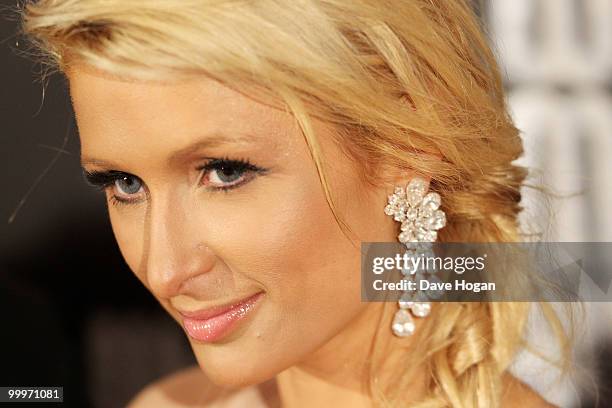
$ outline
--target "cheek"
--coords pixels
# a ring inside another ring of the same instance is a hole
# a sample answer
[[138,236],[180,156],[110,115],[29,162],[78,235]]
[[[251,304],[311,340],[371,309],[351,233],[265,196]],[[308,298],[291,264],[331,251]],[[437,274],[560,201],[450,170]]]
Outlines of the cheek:
[[143,221],[141,216],[135,210],[129,209],[135,213],[126,215],[127,214],[118,214],[116,209],[109,205],[109,213],[112,229],[120,251],[125,261],[129,267],[136,275],[141,282],[146,285],[145,272],[140,266],[142,261],[144,235]]
[[[231,271],[257,283],[267,291],[265,324],[260,326],[262,339],[276,342],[276,351],[284,350],[282,343],[286,343],[292,353],[306,353],[330,338],[340,330],[363,309],[360,299],[360,242],[353,243],[343,234],[325,199],[318,177],[312,177],[301,177],[300,182],[277,184],[265,192],[259,191],[248,204],[238,205],[229,213],[226,204],[219,203],[216,209],[220,214],[223,210],[225,222],[218,222],[210,232],[211,239],[209,243]],[[350,224],[359,235],[379,235],[381,223],[377,222],[368,203],[353,196],[350,204],[340,205],[339,211],[358,217],[358,221]],[[214,211],[216,204],[207,208]],[[198,213],[203,214],[203,207]]]
[[[203,367],[213,372],[213,376],[229,376],[223,367],[239,366],[246,378],[271,375],[295,363],[328,341],[358,315],[363,306],[360,302],[360,248],[353,245],[341,231],[323,195],[317,176],[313,179],[302,177],[299,183],[281,183],[252,195],[253,199],[247,203],[221,203],[208,205],[208,216],[204,215],[204,207],[198,211],[202,223],[206,222],[210,238],[208,243],[232,274],[256,283],[266,291],[266,299],[259,312],[255,316],[250,334],[241,340],[215,352],[195,344],[194,349]],[[224,216],[210,218],[210,210]]]

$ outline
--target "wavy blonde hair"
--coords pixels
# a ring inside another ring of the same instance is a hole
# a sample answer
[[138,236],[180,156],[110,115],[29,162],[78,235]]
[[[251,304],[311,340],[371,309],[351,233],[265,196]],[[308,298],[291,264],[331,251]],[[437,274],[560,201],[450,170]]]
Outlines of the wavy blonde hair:
[[[164,0],[42,0],[24,6],[24,28],[50,65],[66,72],[74,62],[83,62],[120,76],[156,79],[183,74],[205,75],[258,97],[282,100],[299,123],[311,151],[329,203],[339,223],[348,230],[348,225],[335,209],[311,120],[312,116],[336,124],[341,145],[361,164],[362,175],[368,183],[380,184],[381,165],[409,170],[431,177],[431,189],[440,193],[449,224],[438,235],[442,242],[509,242],[521,240],[517,219],[521,198],[520,189],[528,172],[512,163],[524,152],[519,133],[508,114],[499,70],[484,33],[470,6],[464,0],[419,0],[401,1],[379,0]],[[499,407],[503,376],[516,353],[524,346],[523,334],[530,307],[529,303],[498,302],[494,303],[440,303],[420,329],[403,373],[410,367],[428,367],[428,396],[419,406]],[[402,406],[402,392],[410,376],[406,372],[391,389],[379,390],[372,384],[372,395],[383,406]],[[563,327],[548,307],[544,308],[554,330],[561,334]],[[373,363],[382,359],[373,346]]]

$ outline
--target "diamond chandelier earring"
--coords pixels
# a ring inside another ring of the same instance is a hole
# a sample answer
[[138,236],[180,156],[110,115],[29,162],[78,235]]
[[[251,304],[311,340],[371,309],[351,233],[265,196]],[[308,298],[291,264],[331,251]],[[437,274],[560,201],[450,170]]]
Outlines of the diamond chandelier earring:
[[[406,246],[408,256],[415,257],[425,255],[433,256],[432,245],[437,239],[437,231],[446,225],[446,217],[444,212],[440,210],[441,198],[437,192],[427,192],[427,182],[419,177],[412,178],[406,187],[396,187],[394,193],[388,197],[388,203],[384,210],[385,214],[392,216],[395,221],[401,222],[401,231],[398,236],[398,240]],[[426,317],[430,313],[431,303],[415,297],[414,291],[405,291],[398,301],[399,310],[395,313],[392,325],[392,332],[399,337],[404,337],[412,335],[415,329],[414,317]],[[402,273],[407,280],[417,279],[428,271],[421,269],[415,272],[404,269]]]

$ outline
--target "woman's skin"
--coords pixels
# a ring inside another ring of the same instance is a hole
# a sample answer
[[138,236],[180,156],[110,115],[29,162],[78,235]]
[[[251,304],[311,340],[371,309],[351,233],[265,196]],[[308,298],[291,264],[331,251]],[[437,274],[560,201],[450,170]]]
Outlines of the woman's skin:
[[[284,406],[372,406],[367,394],[368,371],[364,367],[375,334],[387,356],[377,378],[383,387],[410,351],[410,338],[397,339],[390,331],[393,308],[378,303],[360,303],[360,242],[350,242],[333,217],[307,145],[293,117],[202,76],[167,82],[145,82],[117,78],[79,63],[67,72],[80,135],[83,168],[89,173],[119,171],[127,180],[106,186],[110,219],[120,250],[130,268],[173,318],[182,325],[181,311],[192,311],[240,301],[258,293],[263,294],[248,315],[228,335],[208,343],[188,337],[201,370],[192,370],[160,383],[139,397],[139,407],[164,402],[165,406],[186,406],[193,401],[210,404],[224,389],[243,390],[274,378]],[[314,121],[336,207],[360,241],[393,241],[397,233],[395,223],[383,213],[387,195],[415,175],[390,171],[382,179],[395,181],[367,187],[359,175],[358,163],[346,156],[333,140],[331,126]],[[417,375],[406,397],[406,403],[422,395],[423,377]],[[225,174],[218,165],[219,160],[248,161],[251,167],[224,162]],[[274,405],[275,396],[267,392],[267,405]],[[232,184],[236,187],[223,191],[218,188]],[[218,167],[201,168],[216,162]],[[108,179],[108,175],[91,179]]]

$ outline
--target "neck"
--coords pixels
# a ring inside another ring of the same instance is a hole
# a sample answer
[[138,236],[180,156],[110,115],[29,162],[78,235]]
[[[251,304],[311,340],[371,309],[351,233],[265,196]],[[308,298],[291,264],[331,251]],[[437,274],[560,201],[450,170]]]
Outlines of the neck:
[[[406,375],[405,362],[410,350],[411,337],[398,338],[393,335],[390,328],[395,304],[369,303],[361,314],[345,329],[309,356],[306,360],[284,371],[277,376],[278,389],[283,403],[283,407],[294,408],[317,406],[332,406],[373,407],[373,393],[382,392],[384,395],[398,375]],[[410,386],[405,390],[406,399],[402,398],[402,402],[408,402],[424,394],[424,370],[416,370],[409,382]]]

